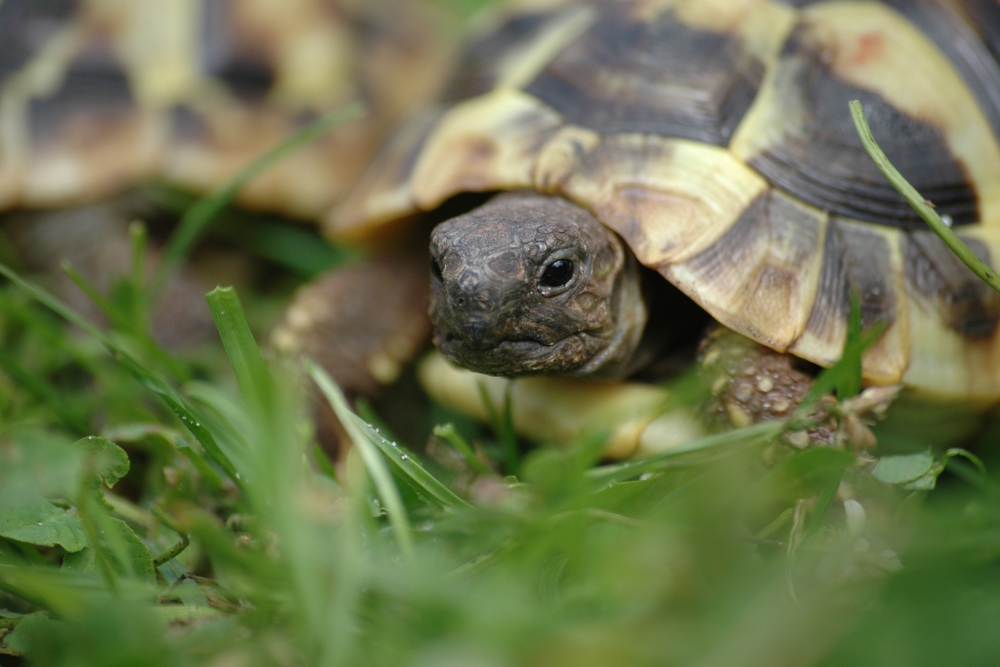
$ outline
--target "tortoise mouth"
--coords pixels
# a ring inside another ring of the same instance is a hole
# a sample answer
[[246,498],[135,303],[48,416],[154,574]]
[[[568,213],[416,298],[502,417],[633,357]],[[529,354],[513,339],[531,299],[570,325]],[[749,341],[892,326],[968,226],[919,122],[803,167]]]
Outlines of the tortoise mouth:
[[473,371],[493,376],[512,376],[569,373],[586,363],[587,359],[581,359],[581,352],[587,347],[582,339],[583,334],[577,333],[549,344],[534,338],[522,338],[514,340],[502,340],[491,346],[478,348],[469,344],[456,334],[450,333],[435,335],[435,344],[444,355],[455,364]]

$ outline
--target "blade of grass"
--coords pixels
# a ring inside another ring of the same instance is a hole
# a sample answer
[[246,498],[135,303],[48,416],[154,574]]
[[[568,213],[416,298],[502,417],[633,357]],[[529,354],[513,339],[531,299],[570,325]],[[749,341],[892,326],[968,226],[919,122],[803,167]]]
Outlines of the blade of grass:
[[941,458],[940,464],[945,468],[955,457],[961,457],[971,462],[979,476],[974,482],[985,488],[990,484],[990,477],[985,465],[981,459],[967,450],[959,448],[949,448]]
[[147,357],[157,362],[175,378],[183,378],[186,374],[180,364],[160,347],[147,330],[144,321],[144,315],[136,312],[131,308],[127,310],[123,309],[120,304],[107,299],[68,262],[63,262],[61,269],[87,296],[105,316],[114,328],[127,333],[133,337]]
[[380,433],[376,431],[360,417],[352,414],[353,420],[370,441],[377,446],[385,457],[399,468],[414,484],[416,488],[428,493],[444,507],[450,509],[470,507],[468,503],[462,499],[427,471],[416,459],[415,455],[402,450],[395,442],[391,442]]
[[146,227],[143,222],[136,220],[129,225],[129,232],[131,243],[131,280],[137,290],[141,290],[145,280],[145,260],[148,242],[148,236]]
[[845,373],[839,378],[836,385],[837,397],[841,401],[859,394],[862,388],[863,370],[862,356],[863,352],[855,342],[861,340],[861,307],[859,294],[855,288],[851,294],[849,309],[847,336],[841,362],[846,366]]
[[245,400],[255,414],[260,414],[268,399],[272,380],[246,319],[240,300],[232,287],[218,287],[207,294],[206,299]]
[[205,228],[229,203],[244,186],[272,166],[343,123],[361,117],[365,110],[361,102],[355,102],[334,111],[305,126],[244,168],[226,183],[188,209],[166,246],[150,287],[150,303],[157,303],[170,277]]
[[[282,266],[304,277],[312,277],[343,263],[359,260],[364,254],[360,248],[344,248],[332,244],[321,236],[315,228],[292,225],[287,221],[263,214],[242,210],[227,209],[219,213],[206,231],[214,237],[225,239],[244,251]],[[144,195],[154,202],[157,206],[178,216],[182,216],[198,200],[194,195],[163,185],[148,185],[141,189]]]
[[[848,333],[840,360],[832,366],[822,371],[814,381],[807,394],[791,418],[793,424],[806,420],[816,403],[824,396],[836,390],[841,401],[859,393],[862,383],[862,369],[861,362],[864,352],[877,341],[885,330],[885,322],[879,321],[863,332],[860,331],[860,306],[857,298],[852,298],[852,316],[853,324],[849,322]],[[794,425],[793,430],[801,428],[801,425]]]
[[434,435],[443,439],[447,442],[460,453],[461,453],[470,467],[480,474],[490,475],[494,472],[478,458],[470,446],[451,422],[446,424],[435,426],[433,430]]
[[280,265],[305,277],[313,277],[335,266],[358,259],[360,251],[339,248],[324,240],[312,229],[307,230],[281,222],[246,216],[222,215],[210,232],[215,236],[225,238],[245,251]]
[[484,383],[478,382],[478,388],[481,400],[488,414],[490,423],[501,446],[507,475],[516,475],[519,467],[519,455],[516,435],[514,431],[512,419],[511,392],[512,383],[508,383],[504,398],[504,406],[502,415],[493,403]]
[[340,482],[339,477],[333,464],[326,452],[319,444],[313,444],[311,451],[313,461],[320,472],[332,480],[338,483]]
[[114,351],[114,357],[144,386],[159,396],[182,422],[203,447],[206,453],[231,479],[242,491],[244,484],[241,474],[218,445],[214,437],[184,400],[162,379],[146,370],[124,353]]
[[412,558],[414,551],[412,530],[399,493],[379,451],[370,441],[354,419],[355,415],[349,409],[344,395],[331,376],[314,361],[306,359],[305,363],[307,371],[324,395],[360,454],[388,513],[389,518],[401,550],[407,558]]
[[879,169],[896,189],[927,223],[930,227],[958,257],[967,266],[981,279],[1000,293],[1000,277],[971,251],[965,243],[948,227],[937,213],[908,181],[894,167],[876,142],[865,117],[863,106],[857,99],[849,104],[852,119],[866,151]]
[[176,533],[179,537],[179,542],[167,550],[156,556],[152,560],[154,567],[158,567],[180,555],[190,545],[190,540],[188,535],[180,525],[171,517],[158,507],[154,505],[151,509],[152,514],[162,523]]
[[115,349],[115,343],[98,328],[45,290],[22,278],[15,272],[0,262],[0,274],[5,277],[40,303],[90,335],[111,350]]
[[775,420],[698,439],[663,453],[646,458],[592,469],[587,472],[587,476],[592,480],[604,483],[623,481],[645,473],[658,472],[676,467],[704,463],[702,459],[687,460],[693,454],[713,452],[736,446],[748,446],[768,441],[780,435],[788,425],[788,420]]
[[186,403],[164,380],[146,369],[136,361],[117,343],[94,325],[45,290],[24,279],[5,265],[0,262],[0,273],[43,305],[81,329],[104,345],[116,360],[141,384],[161,398],[199,442],[209,456],[229,475],[236,485],[242,489],[243,483],[237,469],[219,447],[211,433],[202,425],[201,421]]
[[15,358],[4,350],[0,348],[0,368],[13,380],[35,395],[47,405],[64,425],[81,435],[87,434],[90,430],[89,424],[84,416],[76,413],[67,405],[63,402],[55,388],[44,378],[35,375],[29,372],[20,365]]
[[[0,564],[0,589],[50,609],[62,615],[74,615],[83,613],[96,601],[111,594],[98,573],[82,573],[43,567],[25,567]],[[120,580],[119,585],[118,596],[142,600],[155,599],[155,591],[131,580]]]

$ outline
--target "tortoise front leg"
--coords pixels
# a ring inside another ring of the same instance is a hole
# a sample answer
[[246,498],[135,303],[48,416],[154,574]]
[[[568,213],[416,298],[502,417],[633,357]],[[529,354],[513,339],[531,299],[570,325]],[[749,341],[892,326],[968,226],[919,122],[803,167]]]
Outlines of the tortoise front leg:
[[[413,243],[384,251],[359,264],[338,268],[324,274],[298,291],[271,335],[271,345],[280,353],[292,356],[304,354],[313,358],[330,373],[350,398],[377,395],[396,380],[404,368],[429,341],[432,327],[428,315],[429,285],[426,243]],[[316,398],[316,438],[325,450],[340,460],[346,451],[342,446],[345,435],[331,408],[323,400]]]
[[[793,355],[774,351],[724,327],[717,325],[703,339],[699,352],[700,371],[709,389],[709,394],[703,406],[706,422],[713,428],[744,427],[763,422],[787,418],[793,414],[808,394],[820,368]],[[815,428],[790,434],[793,444],[834,444],[837,428],[827,421]]]
[[272,345],[281,353],[309,355],[327,370],[349,395],[374,395],[397,379],[402,370],[430,340],[431,326],[428,316],[429,284],[426,246],[412,244],[377,254],[363,263],[335,269],[321,276],[298,291],[271,336]]

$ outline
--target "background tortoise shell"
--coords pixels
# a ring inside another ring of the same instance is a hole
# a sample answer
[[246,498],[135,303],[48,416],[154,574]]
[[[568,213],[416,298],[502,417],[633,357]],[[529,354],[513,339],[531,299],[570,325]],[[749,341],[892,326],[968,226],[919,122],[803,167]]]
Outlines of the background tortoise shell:
[[337,0],[3,0],[0,11],[0,208],[64,206],[103,198],[141,182],[155,180],[201,191],[212,189],[309,120],[358,98],[366,101],[368,117],[330,133],[276,166],[241,192],[240,203],[307,218],[319,216],[338,200],[355,180],[387,127],[405,110],[434,96],[450,49],[437,16],[432,19],[424,5],[406,0],[382,0],[360,3]]
[[782,2],[771,0],[631,0],[583,3],[548,2],[541,8],[520,8],[496,19],[492,28],[473,41],[443,105],[408,122],[387,145],[359,189],[325,221],[333,237],[371,238],[386,222],[433,209],[457,193],[528,188],[565,197],[586,207],[625,239],[642,263],[659,271],[722,323],[772,348],[827,366],[838,358],[845,340],[851,293],[860,295],[863,325],[885,322],[887,331],[863,359],[868,383],[904,383],[948,397],[1000,398],[1000,297],[976,279],[924,225],[867,158],[850,120],[847,101],[862,99],[876,138],[902,173],[952,221],[967,244],[995,269],[1000,251],[1000,4],[992,1]]
[[[386,133],[410,109],[433,98],[444,84],[457,35],[457,17],[418,0],[11,0],[0,0],[0,252],[13,250],[19,270],[34,271],[56,294],[93,319],[101,314],[60,268],[65,259],[100,290],[110,289],[116,277],[131,270],[132,245],[126,230],[131,219],[164,217],[155,197],[128,189],[148,181],[200,192],[214,189],[306,123],[353,100],[363,100],[368,114],[332,131],[268,169],[238,194],[238,204],[314,221],[350,189]],[[181,347],[217,337],[203,294],[218,282],[239,282],[240,269],[209,255],[201,264],[207,276],[183,268],[152,315],[154,336],[168,347]],[[380,331],[342,327],[343,349],[380,352],[385,340]],[[347,363],[331,369],[345,386],[369,389],[370,378]],[[426,305],[407,303],[409,292],[388,290],[400,303],[391,316],[425,319]],[[341,298],[350,301],[352,284],[346,282]],[[367,275],[375,283],[390,271]]]

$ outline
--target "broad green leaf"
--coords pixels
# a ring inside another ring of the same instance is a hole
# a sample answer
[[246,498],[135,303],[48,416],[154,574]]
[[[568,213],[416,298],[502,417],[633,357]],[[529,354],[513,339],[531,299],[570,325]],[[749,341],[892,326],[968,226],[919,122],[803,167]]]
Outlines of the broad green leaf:
[[930,451],[923,453],[882,457],[876,465],[872,473],[876,479],[888,484],[902,484],[920,479],[929,473],[934,465],[934,458]]
[[910,482],[903,484],[902,488],[906,490],[919,491],[932,491],[936,486],[936,481],[941,472],[943,472],[943,466],[926,474]]
[[[141,580],[150,582],[155,581],[155,572],[150,554],[143,542],[125,522],[112,517],[105,517],[101,523],[104,532],[101,537],[101,547],[106,555],[112,560],[111,564],[116,573],[122,576],[135,576]],[[68,555],[63,562],[63,569],[70,572],[98,573],[96,558],[93,548],[89,546],[76,553]],[[125,547],[123,556],[129,562],[121,562],[115,554],[120,550],[113,548],[112,539],[118,539]],[[108,531],[114,531],[109,536]]]
[[88,453],[88,461],[92,471],[110,488],[128,473],[130,466],[129,458],[124,450],[106,438],[93,436],[89,436],[78,441],[76,445],[83,448]]
[[192,579],[180,579],[187,573],[184,567],[176,558],[165,562],[156,568],[170,586],[173,593],[184,605],[191,607],[206,608],[210,605],[205,595]]
[[22,549],[22,546],[18,543],[10,541],[0,538],[0,564],[4,565],[25,566],[31,564]]
[[100,433],[101,437],[115,442],[134,443],[159,455],[164,456],[184,446],[189,446],[181,433],[174,429],[161,424],[146,422],[127,422],[104,427]]
[[[0,565],[0,589],[6,591],[63,615],[85,613],[89,606],[99,599],[110,597],[111,592],[99,576],[90,573],[74,572],[49,567]],[[123,595],[149,598],[153,589],[145,584],[138,586],[130,580],[119,588],[119,593]]]
[[162,635],[163,623],[158,620],[154,607],[150,602],[106,597],[94,600],[84,608],[69,616],[63,616],[58,620],[35,616],[25,619],[29,625],[17,628],[15,646],[24,652],[31,664],[58,667],[100,666],[105,667],[166,667],[179,664],[172,648]]
[[38,495],[8,492],[0,495],[0,537],[40,546],[60,546],[68,552],[78,552],[86,546],[85,534],[79,520],[62,509],[53,505]]
[[27,653],[31,642],[36,641],[48,631],[52,624],[59,623],[50,619],[47,612],[42,611],[28,614],[21,619],[13,632],[3,637],[3,645],[18,654],[23,655]]
[[84,456],[83,450],[73,446],[72,442],[46,433],[28,431],[14,434],[7,443],[0,443],[0,455],[2,459],[0,466],[0,496],[22,493],[27,496],[68,497],[75,493],[80,479]]

